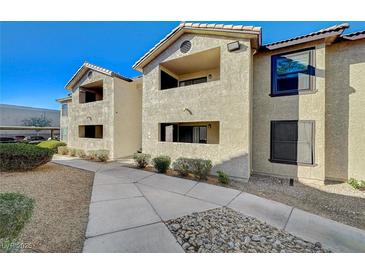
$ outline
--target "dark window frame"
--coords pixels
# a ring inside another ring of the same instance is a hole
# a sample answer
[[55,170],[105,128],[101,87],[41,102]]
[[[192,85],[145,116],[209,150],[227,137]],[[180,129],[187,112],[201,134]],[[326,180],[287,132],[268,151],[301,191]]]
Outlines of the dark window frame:
[[[315,166],[315,121],[313,120],[273,120],[271,121],[270,122],[270,157],[268,160],[273,163],[286,164],[294,165],[311,166]],[[274,144],[274,135],[273,133],[275,124],[280,123],[295,123],[299,124],[300,122],[311,123],[312,130],[311,143],[312,144],[311,149],[311,159],[312,159],[311,163],[305,163],[296,161],[292,161],[280,159],[275,159],[273,154],[274,152],[273,146]]]
[[[315,48],[313,47],[308,48],[276,54],[271,56],[271,87],[270,96],[273,97],[286,96],[313,93],[315,90],[316,67]],[[277,61],[281,56],[291,54],[299,53],[302,52],[309,52],[309,67],[308,71],[310,75],[309,78],[309,89],[298,89],[286,90],[282,92],[278,93],[277,86],[277,80],[276,67]]]
[[[159,142],[168,143],[179,143],[200,144],[208,144],[208,128],[210,128],[210,123],[197,125],[187,125],[183,123],[159,123],[158,130],[159,130],[158,139]],[[166,127],[169,126],[173,126],[173,141],[166,141]],[[194,142],[194,129],[198,127],[199,135],[199,140],[198,142]],[[190,134],[188,139],[191,141],[187,141],[183,140],[182,136],[183,132],[187,133],[189,132]],[[219,142],[217,143],[210,143],[213,144],[219,144]]]

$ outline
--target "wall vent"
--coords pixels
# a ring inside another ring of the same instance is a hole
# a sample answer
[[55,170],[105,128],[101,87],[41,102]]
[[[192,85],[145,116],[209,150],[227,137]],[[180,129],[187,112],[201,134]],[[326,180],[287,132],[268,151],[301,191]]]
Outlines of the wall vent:
[[180,50],[182,53],[186,53],[190,51],[191,47],[192,46],[190,41],[187,40],[183,42],[180,46]]

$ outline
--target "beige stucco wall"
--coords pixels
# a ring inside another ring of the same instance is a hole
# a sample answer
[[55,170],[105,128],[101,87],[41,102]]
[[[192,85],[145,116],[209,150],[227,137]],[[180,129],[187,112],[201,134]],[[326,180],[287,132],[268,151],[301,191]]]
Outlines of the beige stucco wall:
[[[259,54],[254,55],[254,73],[253,77],[254,81],[253,104],[253,152],[252,164],[254,173],[267,174],[288,177],[324,180],[325,176],[325,83],[326,48],[324,44],[319,44],[315,45],[316,76],[314,93],[288,96],[272,97],[269,96],[271,89],[271,55],[282,53],[303,48],[311,47],[314,45],[309,44],[298,47]],[[315,120],[315,157],[313,166],[293,165],[273,163],[268,160],[270,157],[270,120]]]
[[[86,75],[85,75],[74,88],[72,94],[72,103],[69,104],[68,115],[69,124],[68,127],[68,146],[74,148],[82,149],[86,151],[102,149],[109,150],[111,158],[114,158],[113,149],[113,132],[114,110],[114,85],[112,77],[94,71],[89,79]],[[99,101],[81,104],[79,102],[79,87],[90,82],[98,81],[99,80],[103,80],[103,100]],[[103,125],[103,139],[89,138],[79,138],[79,132],[78,125]]]
[[141,136],[142,118],[142,77],[132,82],[127,82],[118,78],[114,78],[115,95],[114,96],[114,154],[115,158],[131,156],[141,148],[142,144]]
[[365,180],[365,40],[337,43],[328,47],[327,51],[326,74],[326,87],[327,91],[326,102],[326,177],[330,179],[342,179],[355,178]]
[[[144,68],[142,131],[142,146],[143,152],[152,154],[154,156],[162,154],[169,155],[173,160],[179,157],[193,157],[209,159],[213,161],[215,168],[223,170],[232,176],[247,179],[250,171],[250,149],[249,145],[250,139],[250,110],[251,104],[250,89],[252,85],[250,75],[252,55],[249,40],[241,40],[242,50],[235,52],[227,52],[227,45],[232,39],[186,34],[181,37],[166,50]],[[220,47],[220,80],[196,85],[159,91],[160,82],[159,63],[183,56],[179,49],[181,43],[188,38],[192,44],[192,49],[186,54],[190,54],[209,49]],[[197,122],[200,121],[220,121],[220,144],[195,144],[158,142],[158,123],[173,122]],[[184,111],[184,108],[190,109],[191,113]]]

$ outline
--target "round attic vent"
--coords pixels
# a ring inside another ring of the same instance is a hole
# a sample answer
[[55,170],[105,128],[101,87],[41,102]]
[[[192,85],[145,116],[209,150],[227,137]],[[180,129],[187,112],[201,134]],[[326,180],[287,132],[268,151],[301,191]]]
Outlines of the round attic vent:
[[92,71],[90,70],[87,74],[87,78],[89,78],[90,79],[92,75]]
[[180,47],[180,51],[183,53],[187,53],[191,48],[191,46],[192,46],[190,41],[187,40],[183,42]]

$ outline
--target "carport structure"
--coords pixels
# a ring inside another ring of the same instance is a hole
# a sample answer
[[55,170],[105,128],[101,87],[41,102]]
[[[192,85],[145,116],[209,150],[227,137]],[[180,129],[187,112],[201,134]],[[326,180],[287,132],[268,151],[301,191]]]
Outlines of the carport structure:
[[26,126],[0,126],[0,132],[3,130],[25,130],[36,131],[40,131],[49,130],[52,138],[54,137],[54,132],[57,131],[59,132],[60,131],[60,127],[44,127]]

